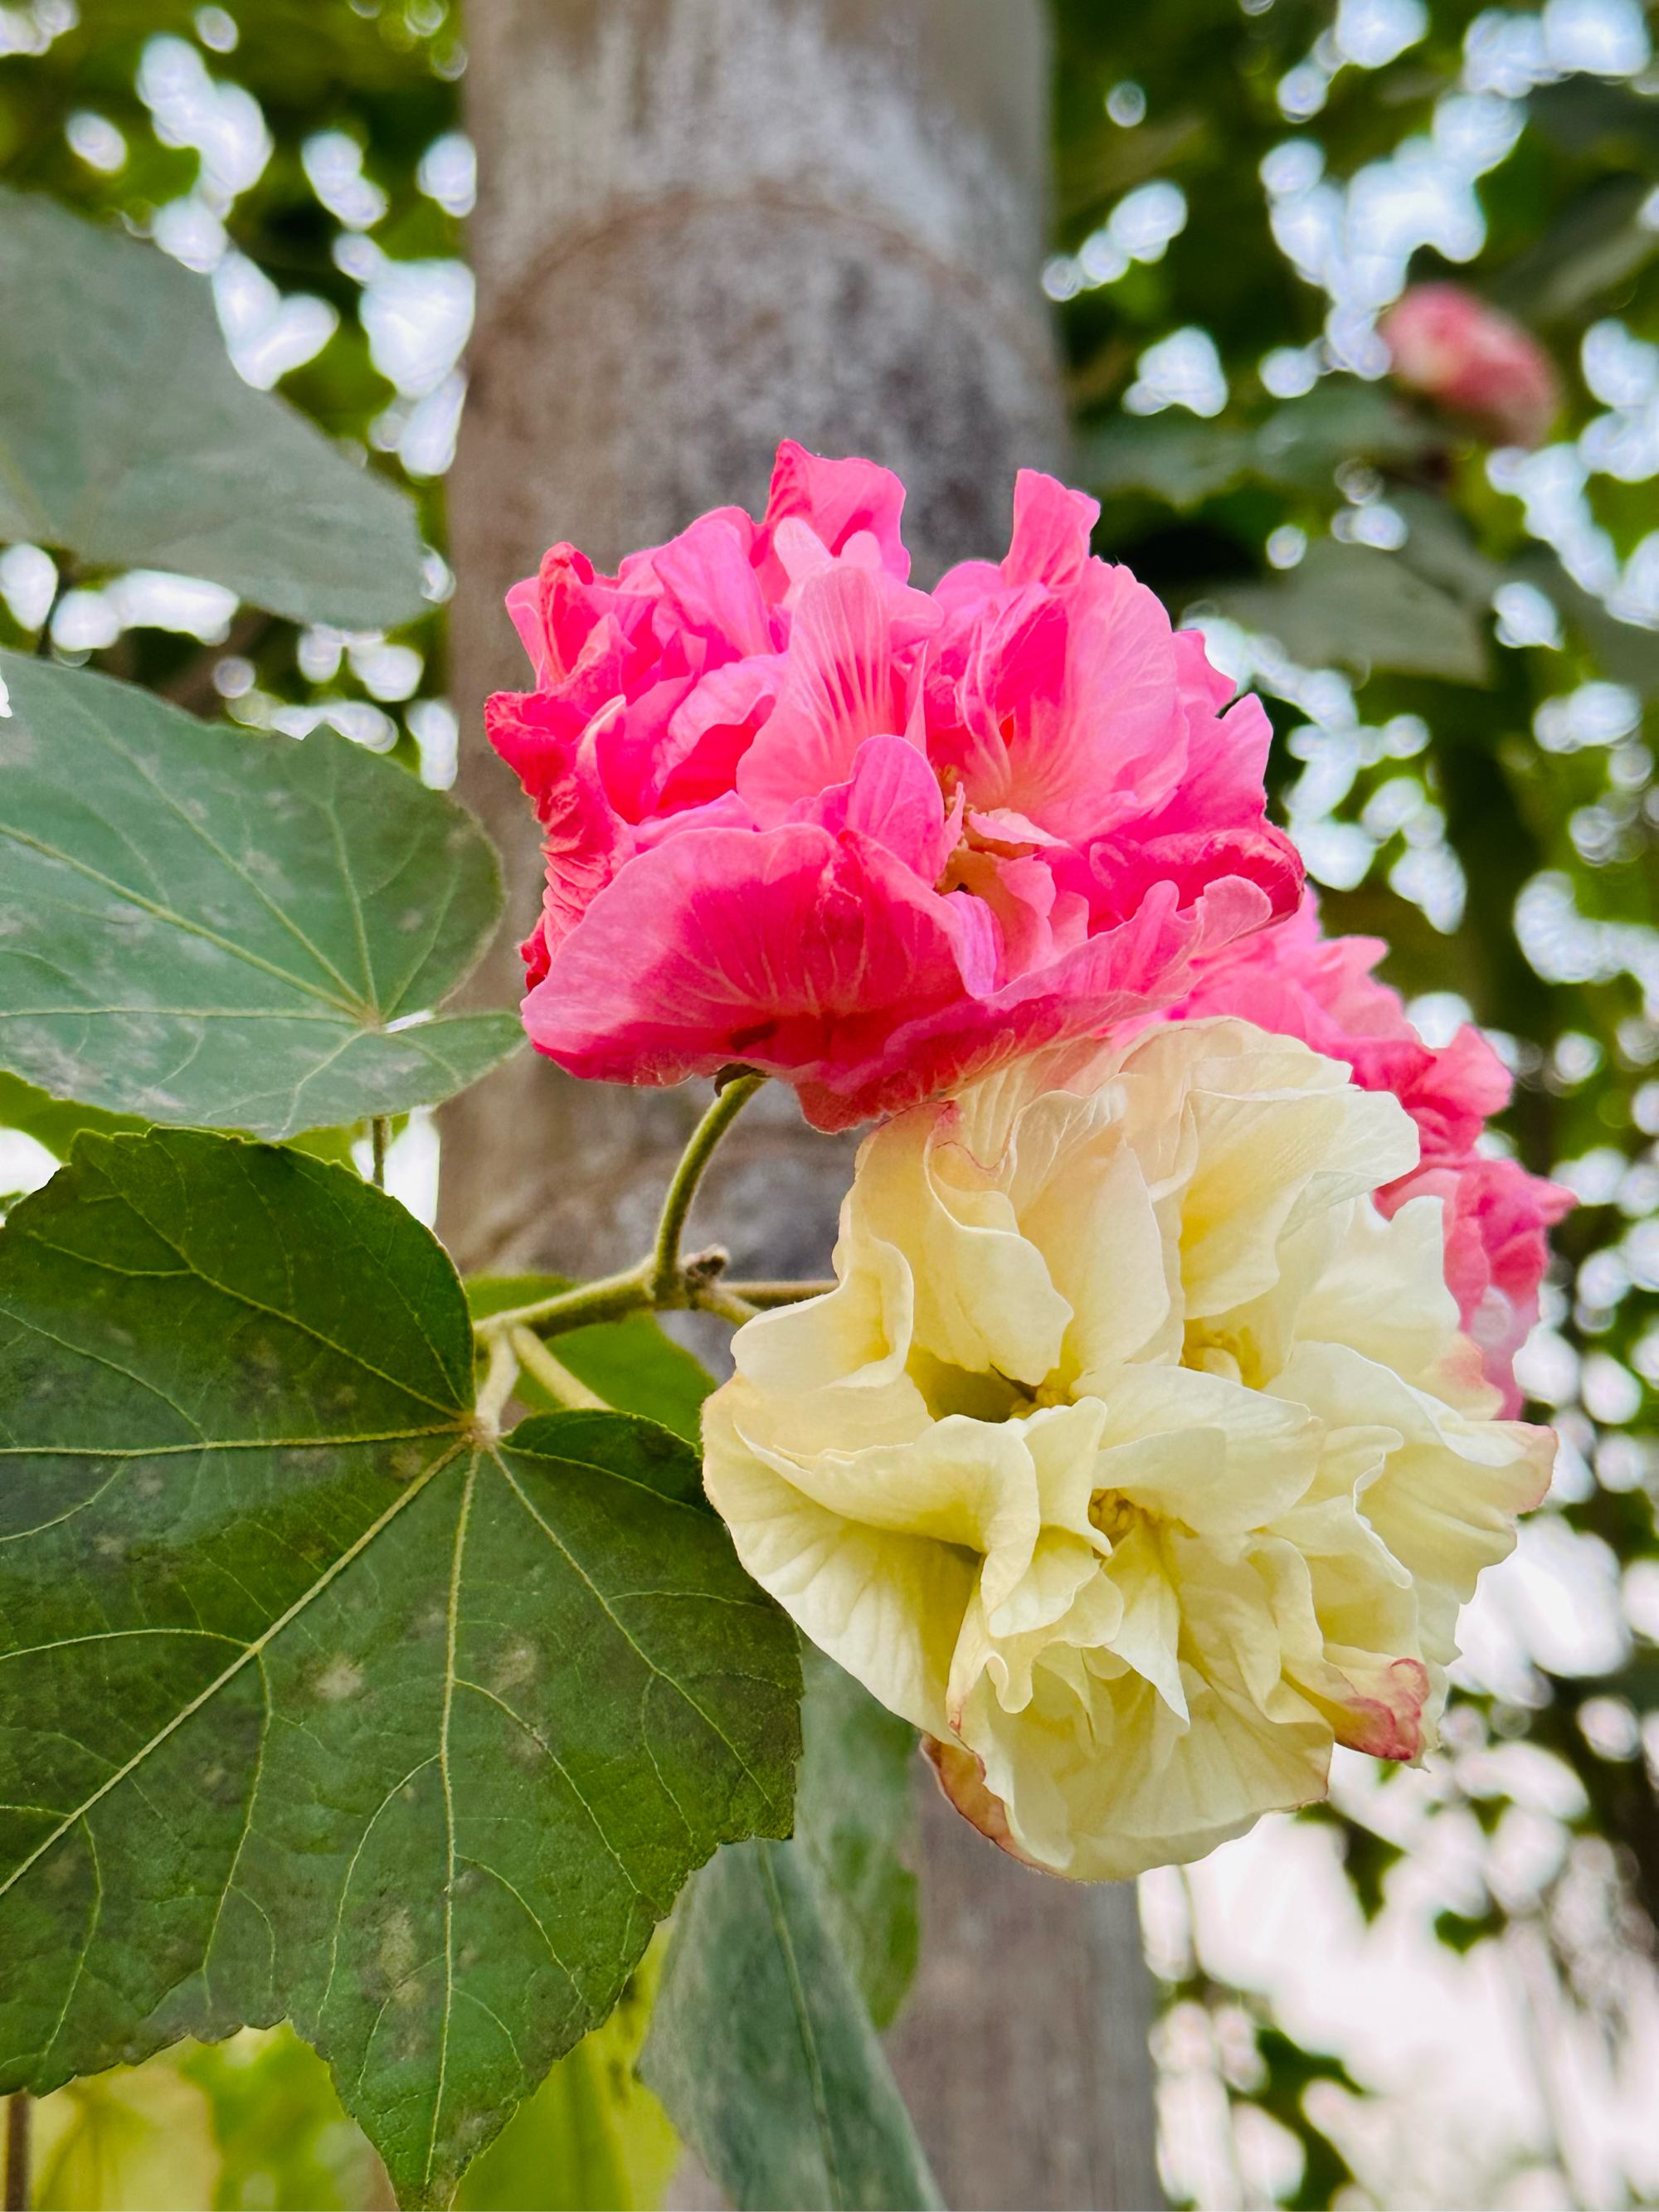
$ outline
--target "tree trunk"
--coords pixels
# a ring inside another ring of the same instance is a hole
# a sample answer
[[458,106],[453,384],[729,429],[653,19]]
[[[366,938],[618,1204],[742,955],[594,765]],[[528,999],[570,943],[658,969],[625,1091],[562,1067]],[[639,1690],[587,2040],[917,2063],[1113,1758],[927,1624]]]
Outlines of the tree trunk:
[[[761,507],[777,441],[880,459],[909,485],[905,533],[924,585],[955,560],[1006,544],[1015,467],[1058,460],[1063,433],[1048,326],[1038,289],[1048,124],[1047,32],[1039,0],[471,0],[465,98],[482,176],[471,243],[480,294],[468,408],[448,504],[458,586],[451,629],[453,689],[466,720],[459,787],[506,856],[509,920],[473,988],[480,1003],[506,1003],[521,989],[515,945],[537,913],[541,871],[535,830],[514,781],[483,744],[477,708],[487,691],[529,681],[501,599],[553,541],[572,539],[604,568],[723,502]],[[951,2204],[1142,2206],[1156,2201],[1145,2040],[1149,2004],[1128,1889],[1087,1892],[1037,1880],[986,1847],[943,1808],[923,1820],[929,1953],[894,2059]],[[441,1231],[463,1267],[594,1273],[636,1257],[699,1098],[573,1083],[529,1053],[445,1110]],[[851,1146],[805,1132],[781,1086],[769,1086],[721,1148],[690,1233],[726,1243],[741,1273],[823,1273]]]

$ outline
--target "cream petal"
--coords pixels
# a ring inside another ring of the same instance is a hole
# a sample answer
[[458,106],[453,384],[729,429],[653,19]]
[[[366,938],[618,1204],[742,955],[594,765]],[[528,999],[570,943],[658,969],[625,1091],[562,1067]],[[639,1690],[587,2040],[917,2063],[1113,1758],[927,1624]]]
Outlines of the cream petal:
[[1145,1357],[1174,1310],[1179,1287],[1174,1239],[1166,1240],[1138,1155],[1129,1145],[1114,1142],[1076,1162],[1070,1177],[1057,1177],[1022,1211],[1022,1229],[1045,1254],[1054,1284],[1071,1306],[1074,1316],[1066,1346],[1066,1364],[1075,1373]]
[[1146,1510],[1207,1533],[1255,1528],[1285,1510],[1306,1492],[1315,1477],[1324,1425],[1304,1407],[1274,1401],[1223,1377],[1188,1368],[1136,1364],[1108,1376],[1082,1377],[1083,1386],[1106,1401],[1107,1415],[1095,1473],[1097,1489],[1116,1491]]
[[758,1315],[732,1339],[736,1371],[761,1390],[797,1397],[858,1376],[865,1388],[878,1389],[902,1376],[913,1334],[914,1282],[905,1258],[891,1243],[865,1233],[843,1211],[842,1236],[836,1249],[838,1287],[826,1295]]
[[[1394,1427],[1403,1441],[1363,1488],[1359,1508],[1394,1556],[1410,1571],[1425,1593],[1436,1590],[1460,1603],[1468,1600],[1480,1570],[1506,1557],[1514,1546],[1514,1517],[1538,1503],[1548,1483],[1554,1452],[1553,1432],[1516,1423],[1474,1419],[1442,1403],[1345,1345],[1303,1344],[1271,1389],[1304,1404],[1340,1413],[1345,1419]],[[1455,1653],[1430,1641],[1425,1607],[1423,1654],[1443,1665]]]
[[1108,1414],[1103,1402],[1095,1396],[1081,1396],[1069,1405],[1043,1408],[1021,1421],[1022,1432],[1036,1472],[1042,1522],[1047,1529],[1068,1531],[1103,1554],[1110,1551],[1109,1544],[1089,1518],[1090,1502],[1097,1486],[1097,1455]]
[[959,1552],[927,1538],[869,1528],[820,1508],[746,1450],[724,1413],[712,1400],[705,1430],[705,1488],[726,1522],[744,1566],[817,1644],[891,1710],[933,1735],[945,1732],[945,1691],[951,1658],[974,1586],[974,1567]]
[[906,1532],[984,1555],[983,1582],[988,1604],[995,1605],[1018,1583],[1030,1564],[1041,1526],[1036,1470],[1018,1423],[988,1423],[957,1415],[933,1423],[912,1443],[872,1445],[854,1453],[823,1452],[803,1457],[772,1449],[745,1427],[739,1402],[730,1414],[735,1431],[750,1452],[818,1507],[873,1530]]
[[[1443,1237],[1439,1199],[1424,1196],[1410,1200],[1386,1220],[1368,1199],[1354,1206],[1346,1238],[1301,1304],[1297,1332],[1307,1340],[1346,1344],[1394,1370],[1407,1382],[1444,1397],[1446,1382],[1458,1375],[1459,1318],[1457,1305],[1443,1279]],[[1482,1385],[1480,1402],[1461,1409],[1488,1416],[1499,1406],[1499,1394]]]
[[[994,1370],[1034,1387],[1057,1364],[1072,1310],[1053,1285],[1042,1253],[1020,1234],[1005,1194],[999,1188],[997,1163],[980,1164],[953,1139],[958,1116],[949,1103],[900,1115],[872,1133],[860,1150],[858,1176],[848,1207],[850,1219],[897,1247],[908,1262],[915,1285],[914,1340],[937,1358],[969,1371]],[[950,1152],[948,1171],[935,1171],[939,1152]]]
[[1133,1528],[1115,1547],[1106,1573],[1121,1599],[1121,1622],[1109,1640],[1112,1655],[1156,1690],[1170,1713],[1184,1724],[1189,1717],[1180,1656],[1181,1607],[1164,1547],[1149,1528],[1144,1525]]
[[1199,1137],[1200,1159],[1182,1206],[1182,1273],[1188,1319],[1224,1312],[1267,1291],[1278,1277],[1277,1243],[1315,1213],[1346,1201],[1417,1164],[1417,1137],[1410,1118],[1392,1096],[1351,1089],[1241,1097],[1214,1092],[1195,1092],[1188,1102]]

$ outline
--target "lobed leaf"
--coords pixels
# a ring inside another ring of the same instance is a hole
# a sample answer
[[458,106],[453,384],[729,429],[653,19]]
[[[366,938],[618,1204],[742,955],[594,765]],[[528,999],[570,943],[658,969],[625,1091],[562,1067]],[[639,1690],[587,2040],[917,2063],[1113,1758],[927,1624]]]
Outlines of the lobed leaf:
[[723,1841],[789,1829],[800,1685],[791,1627],[742,1571],[720,1522],[702,1507],[696,1455],[656,1424],[613,1413],[535,1418],[498,1442],[473,1420],[471,1334],[461,1286],[437,1243],[398,1205],[344,1171],[301,1155],[199,1133],[160,1131],[80,1139],[72,1164],[14,1211],[0,1240],[0,1651],[7,1720],[0,1738],[0,2087],[44,2089],[179,2040],[289,2018],[331,2063],[342,2100],[381,2151],[404,2202],[437,2202],[555,2060],[607,2014],[687,1875]]
[[497,1011],[423,1018],[473,967],[494,929],[502,898],[495,854],[470,814],[399,769],[323,730],[301,743],[206,726],[143,690],[9,653],[0,658],[12,710],[0,733],[0,1066],[52,1094],[150,1122],[214,1125],[276,1139],[435,1103],[477,1079],[522,1041],[515,1016]]

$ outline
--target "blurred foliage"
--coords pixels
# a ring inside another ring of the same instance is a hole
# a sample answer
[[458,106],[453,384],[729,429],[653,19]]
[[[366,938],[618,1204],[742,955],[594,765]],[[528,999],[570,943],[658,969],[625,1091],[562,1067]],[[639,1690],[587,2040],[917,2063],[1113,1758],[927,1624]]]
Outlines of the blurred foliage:
[[[341,318],[335,335],[313,358],[280,380],[276,388],[339,442],[349,457],[415,494],[427,543],[444,544],[442,479],[415,483],[377,443],[374,425],[397,395],[373,362],[360,318],[361,288],[332,258],[343,228],[319,201],[301,165],[301,144],[321,130],[341,130],[364,148],[364,174],[387,196],[387,213],[374,228],[374,242],[395,261],[458,256],[462,225],[417,188],[419,159],[437,137],[457,128],[465,52],[454,9],[440,0],[264,0],[218,10],[236,33],[229,51],[208,46],[190,0],[88,0],[78,20],[43,52],[0,52],[0,179],[20,190],[43,191],[147,238],[159,207],[190,191],[201,167],[194,150],[163,143],[135,87],[141,58],[151,39],[172,35],[197,46],[213,80],[244,88],[258,101],[273,147],[261,175],[225,214],[229,241],[286,295],[301,292],[325,300]],[[211,672],[226,653],[252,663],[256,697],[284,705],[367,696],[348,665],[320,684],[301,672],[296,625],[245,611],[225,645],[204,648],[182,634],[137,627],[91,658],[107,672],[160,689],[199,714],[220,710]],[[114,173],[100,173],[72,151],[64,131],[71,116],[90,112],[113,125],[125,142],[125,157]],[[422,696],[442,695],[447,679],[443,617],[439,607],[395,634],[423,656]],[[33,643],[0,604],[0,646]],[[403,733],[392,757],[416,768],[417,746]]]
[[[1548,1511],[1608,1547],[1620,1569],[1659,1554],[1659,1360],[1637,1348],[1659,1320],[1659,1274],[1631,1253],[1659,1201],[1659,1023],[1628,971],[1573,982],[1540,975],[1514,929],[1516,896],[1543,871],[1560,872],[1581,915],[1649,930],[1659,918],[1659,793],[1639,727],[1613,744],[1548,750],[1533,732],[1540,705],[1596,680],[1659,698],[1659,633],[1616,618],[1523,528],[1521,503],[1492,488],[1485,450],[1464,427],[1382,381],[1328,374],[1302,398],[1275,397],[1261,380],[1263,356],[1319,340],[1328,300],[1297,275],[1271,235],[1260,163],[1286,141],[1314,140],[1339,183],[1430,128],[1436,101],[1455,86],[1479,0],[1430,0],[1428,35],[1378,69],[1338,69],[1322,109],[1298,127],[1279,106],[1280,81],[1330,38],[1334,9],[1308,0],[1057,0],[1055,249],[1075,256],[1128,189],[1156,178],[1181,187],[1188,217],[1164,254],[1066,299],[1058,313],[1078,431],[1080,477],[1103,501],[1096,550],[1127,562],[1181,615],[1209,608],[1275,637],[1296,660],[1346,672],[1365,726],[1418,715],[1429,731],[1421,757],[1362,764],[1335,817],[1355,823],[1390,780],[1417,776],[1468,884],[1461,917],[1443,931],[1388,882],[1409,845],[1388,835],[1360,882],[1320,893],[1328,928],[1382,936],[1392,948],[1381,972],[1407,994],[1458,993],[1516,1068],[1516,1098],[1498,1127],[1530,1169],[1599,1160],[1601,1182],[1561,1228],[1545,1310],[1575,1355],[1610,1354],[1598,1391],[1572,1385],[1529,1417],[1557,1419],[1571,1449]],[[1579,368],[1585,331],[1615,317],[1637,340],[1659,339],[1659,70],[1626,85],[1577,75],[1532,92],[1518,143],[1474,185],[1487,230],[1484,249],[1458,266],[1419,249],[1410,280],[1454,279],[1527,322],[1555,358],[1566,399],[1553,438],[1571,441],[1603,410]],[[1546,1929],[1564,1987],[1594,2016],[1607,2013],[1564,1899],[1587,1863],[1606,1873],[1618,1942],[1650,1954],[1659,1911],[1658,1723],[1644,1758],[1636,1724],[1659,1705],[1658,1654],[1638,1635],[1631,1662],[1604,1680],[1551,1674],[1534,1661],[1509,1695],[1453,1690],[1452,1756],[1436,1764],[1437,1808],[1470,1811],[1490,1838],[1510,1801],[1501,1789],[1462,1790],[1456,1778],[1486,1742],[1529,1741],[1571,1770],[1585,1801],[1542,1892],[1443,1913],[1437,1932],[1455,1950],[1503,1938],[1512,1913]],[[1187,325],[1213,338],[1229,389],[1223,411],[1206,421],[1178,406],[1141,418],[1122,406],[1146,348]],[[1258,2037],[1270,2112],[1301,2134],[1308,2164],[1294,2203],[1328,2204],[1348,2175],[1297,2121],[1311,2057],[1273,2027]],[[1341,1832],[1350,1884],[1367,1919],[1382,1911],[1406,1846],[1344,1804],[1310,1811]],[[1659,520],[1655,482],[1598,475],[1588,485],[1590,514],[1623,562]],[[1534,584],[1559,611],[1560,645],[1508,646],[1495,636],[1492,592],[1515,581]],[[1407,526],[1397,551],[1332,544],[1354,516],[1355,473]],[[1305,714],[1267,695],[1276,735],[1269,784],[1280,805],[1310,751],[1288,747]],[[1267,548],[1286,528],[1304,534],[1307,553],[1281,574]],[[1145,119],[1118,125],[1105,102],[1126,82],[1145,95],[1118,110]]]
[[[143,2063],[78,2081],[36,2106],[34,2204],[40,2212],[374,2212],[395,2204],[385,2169],[360,2129],[344,2114],[325,2064],[288,2027],[243,2030],[216,2046],[186,2042]],[[654,2098],[635,2080],[632,2068],[646,2032],[665,1939],[660,1936],[627,1986],[613,2015],[562,2059],[465,2177],[457,2205],[488,2212],[656,2212],[679,2156],[679,2141]]]

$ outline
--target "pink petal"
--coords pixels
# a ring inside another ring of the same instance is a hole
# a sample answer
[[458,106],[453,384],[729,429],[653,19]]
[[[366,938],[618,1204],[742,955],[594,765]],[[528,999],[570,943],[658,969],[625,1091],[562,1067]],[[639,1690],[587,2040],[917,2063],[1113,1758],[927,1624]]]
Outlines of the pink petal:
[[854,835],[837,838],[814,824],[795,823],[761,834],[730,830],[692,830],[639,856],[599,894],[556,954],[549,974],[524,1002],[531,1041],[574,1073],[592,1079],[667,1083],[738,1060],[780,1072],[868,1057],[891,1029],[897,1009],[947,1003],[963,989],[950,902],[919,884],[884,850]]
[[652,567],[666,596],[654,619],[659,636],[668,637],[676,623],[721,643],[729,655],[742,657],[771,653],[781,641],[749,556],[747,539],[723,516],[711,515],[702,518],[655,555]]
[[839,555],[854,533],[869,532],[876,539],[884,571],[902,583],[908,579],[910,562],[899,534],[905,489],[894,473],[861,459],[832,459],[813,455],[794,441],[785,440],[777,450],[767,508],[757,540],[757,562],[765,578],[771,533],[786,516],[799,516],[832,555]]
[[1038,581],[1061,589],[1082,579],[1088,561],[1091,533],[1101,511],[1097,501],[1036,471],[1021,470],[1016,480],[1012,533],[1009,550],[1001,565],[1003,577],[1009,585]]
[[1042,684],[1016,716],[1009,750],[1008,787],[1001,799],[1058,835],[1078,842],[1158,807],[1177,784],[1186,761],[1186,726],[1176,700],[1175,654],[1167,616],[1154,595],[1122,569],[1096,563],[1066,601],[1067,629],[1063,680],[1057,685]]
[[789,819],[817,823],[835,836],[850,830],[884,847],[927,885],[933,884],[943,870],[957,834],[957,815],[947,820],[939,786],[924,758],[907,739],[886,734],[870,737],[858,750],[851,779],[791,808]]
[[786,679],[775,709],[738,769],[738,787],[762,821],[779,819],[792,804],[849,779],[859,748],[872,734],[902,732],[907,719],[902,690],[896,676],[880,594],[868,574],[840,562],[807,579],[794,614]]

